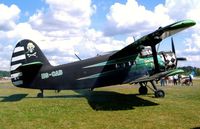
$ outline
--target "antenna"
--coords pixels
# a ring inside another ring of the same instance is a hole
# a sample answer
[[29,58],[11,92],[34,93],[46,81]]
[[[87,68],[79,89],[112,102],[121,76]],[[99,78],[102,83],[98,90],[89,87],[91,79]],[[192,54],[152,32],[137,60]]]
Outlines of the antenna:
[[133,39],[135,43],[135,36],[133,36]]
[[81,61],[81,59],[78,55],[74,53],[77,58]]

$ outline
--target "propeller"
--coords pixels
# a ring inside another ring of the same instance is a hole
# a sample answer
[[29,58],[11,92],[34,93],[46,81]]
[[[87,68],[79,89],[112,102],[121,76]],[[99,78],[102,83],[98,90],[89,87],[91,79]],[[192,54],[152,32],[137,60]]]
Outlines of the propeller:
[[177,61],[185,61],[188,60],[184,57],[177,57]]
[[174,44],[173,38],[172,36],[171,40],[172,52],[176,55]]
[[173,38],[172,36],[171,41],[172,51],[174,54],[177,61],[176,62],[176,67],[178,62],[179,61],[184,61],[188,60],[184,57],[178,57],[176,56],[176,52],[174,44]]

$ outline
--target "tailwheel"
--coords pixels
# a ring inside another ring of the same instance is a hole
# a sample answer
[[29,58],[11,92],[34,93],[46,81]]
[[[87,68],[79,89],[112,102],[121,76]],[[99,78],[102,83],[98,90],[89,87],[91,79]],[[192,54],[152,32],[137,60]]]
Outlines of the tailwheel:
[[40,94],[39,92],[37,95],[38,98],[43,98],[44,97],[43,92],[43,90],[42,89]]
[[59,90],[55,90],[55,93],[60,93],[62,91],[58,89]]
[[155,91],[155,97],[158,98],[164,98],[165,96],[165,92],[162,90],[159,90]]
[[148,88],[146,87],[147,83],[140,83],[139,94],[142,95],[146,95],[148,92]]

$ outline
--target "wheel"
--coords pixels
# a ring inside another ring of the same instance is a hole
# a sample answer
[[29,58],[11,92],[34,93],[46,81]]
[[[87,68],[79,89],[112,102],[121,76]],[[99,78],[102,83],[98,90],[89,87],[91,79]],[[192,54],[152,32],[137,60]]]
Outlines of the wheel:
[[55,93],[60,93],[61,90],[57,89],[59,90],[55,90]]
[[158,98],[163,98],[165,96],[165,92],[162,90],[159,90],[155,91],[155,97]]
[[94,89],[93,87],[88,90],[92,91],[94,90]]
[[145,95],[149,92],[148,91],[147,87],[143,86],[142,85],[139,89],[139,94],[141,95]]
[[37,96],[39,98],[43,98],[43,93],[38,93]]

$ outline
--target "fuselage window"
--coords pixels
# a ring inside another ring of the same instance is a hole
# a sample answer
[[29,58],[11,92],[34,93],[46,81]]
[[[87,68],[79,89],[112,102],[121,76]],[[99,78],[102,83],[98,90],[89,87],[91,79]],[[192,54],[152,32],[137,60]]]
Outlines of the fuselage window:
[[150,47],[147,47],[143,49],[140,54],[142,58],[143,57],[147,57],[152,55],[152,51]]
[[120,66],[117,64],[115,64],[115,68],[119,68]]
[[131,65],[135,65],[137,63],[134,61],[130,61]]
[[115,64],[115,68],[125,68],[126,66],[126,64],[124,63],[120,63],[122,64]]
[[131,66],[136,64],[136,62],[134,61],[129,61],[129,62],[117,64],[115,64],[115,67],[116,69],[121,68],[131,67]]
[[131,66],[132,65],[130,61],[128,62],[128,66]]

